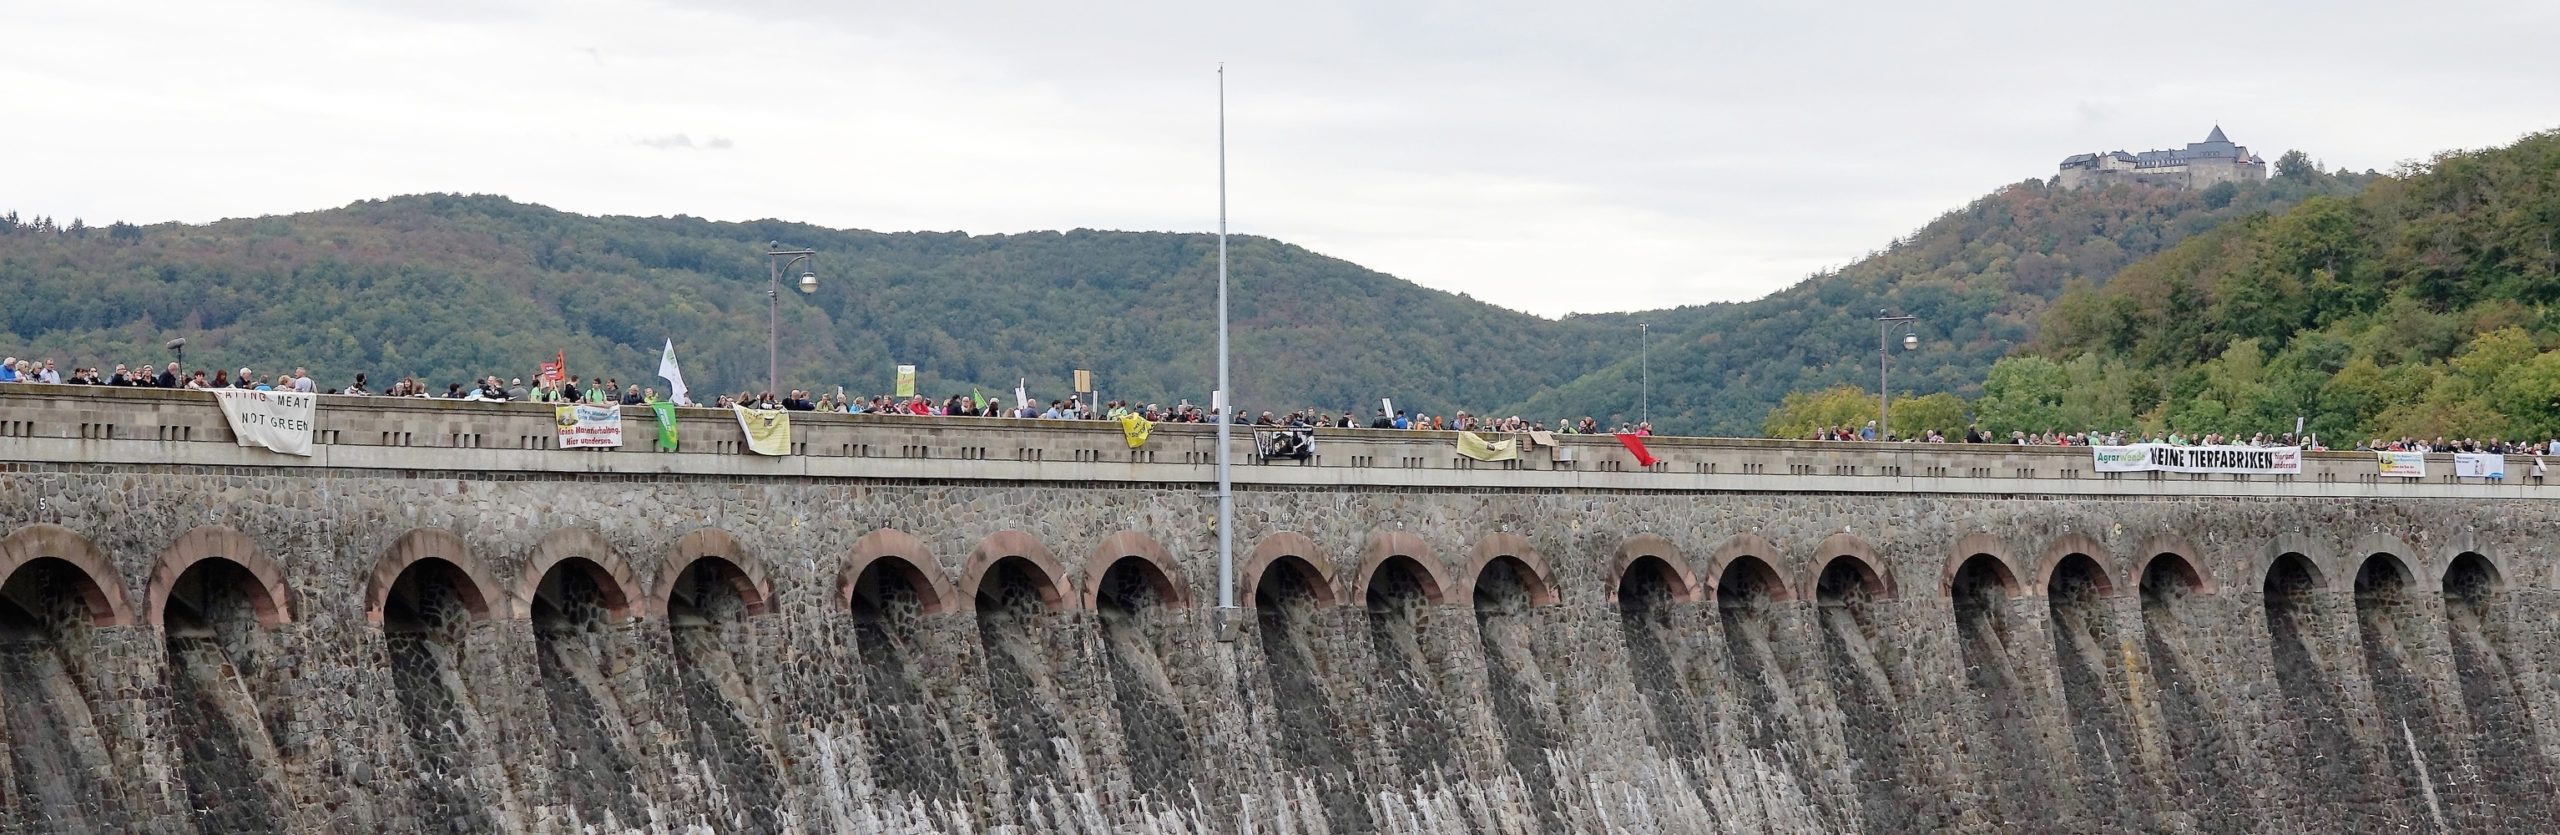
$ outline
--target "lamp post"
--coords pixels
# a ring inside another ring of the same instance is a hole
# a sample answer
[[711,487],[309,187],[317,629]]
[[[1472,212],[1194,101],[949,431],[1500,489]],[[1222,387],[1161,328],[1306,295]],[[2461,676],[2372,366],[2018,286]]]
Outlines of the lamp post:
[[[771,243],[767,254],[770,268],[769,299],[769,377],[767,393],[781,397],[778,379],[778,296],[780,275],[788,269],[797,268],[816,254],[814,250],[798,249],[784,250],[778,241]],[[804,295],[814,293],[818,283],[814,271],[803,271],[798,282],[798,288]]]
[[1889,410],[1890,391],[1889,386],[1890,352],[1888,334],[1891,323],[1904,323],[1907,330],[1901,342],[1907,351],[1916,348],[1918,341],[1916,334],[1916,316],[1892,316],[1880,309],[1876,320],[1879,326],[1880,398],[1880,417],[1876,440],[1881,441],[1888,440],[1890,435]]
[[1649,424],[1649,324],[1640,321],[1640,424]]

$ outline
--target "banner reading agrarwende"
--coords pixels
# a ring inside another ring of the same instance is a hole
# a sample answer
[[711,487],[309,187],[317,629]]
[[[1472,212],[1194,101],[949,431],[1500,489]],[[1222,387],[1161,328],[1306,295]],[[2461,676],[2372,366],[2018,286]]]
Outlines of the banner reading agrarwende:
[[2266,474],[2298,474],[2301,470],[2301,451],[2299,447],[2179,446],[2146,443],[2120,446],[2092,446],[2095,468],[2098,472],[2132,472],[2155,471],[2190,473]]
[[582,448],[613,448],[622,446],[622,418],[619,406],[579,405],[555,406],[558,447],[563,449]]
[[262,446],[275,452],[310,457],[317,398],[312,394],[278,391],[260,391],[240,389],[210,389],[210,393],[216,397],[240,446]]

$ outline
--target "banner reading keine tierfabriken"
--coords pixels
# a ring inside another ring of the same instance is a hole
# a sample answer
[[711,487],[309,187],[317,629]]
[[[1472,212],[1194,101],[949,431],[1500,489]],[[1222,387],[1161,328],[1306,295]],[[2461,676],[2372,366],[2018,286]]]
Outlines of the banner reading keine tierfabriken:
[[237,389],[209,389],[220,404],[240,446],[261,446],[275,452],[308,457],[313,454],[311,449],[316,398],[313,394],[279,391],[261,391]]
[[2154,471],[2190,473],[2262,474],[2298,474],[2301,470],[2301,451],[2299,447],[2179,446],[2146,443],[2133,445],[2092,447],[2096,470],[2102,472],[2131,472]]

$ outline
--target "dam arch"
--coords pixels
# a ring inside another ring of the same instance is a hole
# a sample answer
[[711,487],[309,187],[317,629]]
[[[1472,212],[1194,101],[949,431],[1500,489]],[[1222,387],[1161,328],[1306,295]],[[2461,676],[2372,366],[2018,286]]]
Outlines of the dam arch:
[[1859,586],[1874,600],[1890,600],[1899,596],[1898,584],[1892,572],[1891,563],[1868,542],[1851,534],[1841,533],[1829,536],[1817,545],[1813,558],[1807,566],[1798,588],[1810,590],[1820,599],[1825,588],[1835,584],[1834,570],[1841,569],[1851,572]]
[[1066,574],[1045,544],[1030,534],[1016,530],[1005,530],[988,535],[975,546],[965,568],[961,585],[972,608],[1002,589],[990,589],[990,583],[1004,583],[1008,574],[1016,574],[1036,592],[1041,609],[1051,613],[1069,611],[1074,605]]
[[2047,547],[2038,562],[2037,580],[2033,592],[2050,596],[2055,579],[2068,562],[2084,561],[2088,564],[2080,574],[2094,586],[2098,597],[2113,597],[2116,592],[2115,573],[2104,544],[2084,534],[2070,533],[2057,538]]
[[648,610],[636,600],[639,586],[628,565],[608,541],[592,529],[572,527],[554,530],[537,541],[526,558],[514,598],[517,607],[514,616],[520,619],[531,619],[537,597],[551,585],[556,592],[556,582],[550,579],[558,568],[577,571],[598,590],[607,613],[615,623],[637,618]]
[[1638,572],[1645,572],[1667,589],[1669,601],[1676,603],[1695,603],[1701,599],[1703,590],[1675,545],[1661,535],[1642,533],[1628,538],[1617,549],[1612,560],[1605,600],[1616,605],[1629,583],[1635,580]]
[[2154,567],[2165,564],[2178,573],[2189,593],[2214,594],[2219,590],[2214,578],[2201,561],[2202,552],[2182,537],[2164,534],[2143,539],[2126,568],[2125,582],[2140,594],[2151,579]]
[[1976,532],[1961,538],[1950,550],[1939,579],[1939,589],[1941,597],[1953,597],[1958,576],[1978,560],[1987,559],[1991,563],[1980,570],[1990,570],[2007,597],[2016,598],[2028,592],[2016,579],[2023,575],[2006,542],[1988,533]]
[[1098,605],[1106,584],[1116,572],[1133,572],[1153,592],[1159,605],[1174,609],[1188,609],[1191,605],[1190,588],[1181,571],[1179,564],[1165,548],[1153,538],[1135,531],[1121,531],[1106,537],[1098,544],[1087,564],[1087,575],[1083,597],[1084,609],[1094,609]]
[[951,611],[959,605],[949,580],[941,573],[940,564],[926,544],[914,536],[895,529],[883,528],[866,534],[854,543],[838,576],[837,603],[858,612],[866,605],[877,606],[883,593],[882,583],[893,582],[901,584],[905,593],[913,598],[919,613],[929,615]]
[[0,540],[0,588],[21,569],[45,560],[53,560],[78,573],[83,583],[77,591],[93,626],[129,625],[133,622],[125,598],[125,586],[107,556],[88,539],[67,528],[44,523],[23,526]]
[[1758,570],[1767,572],[1775,600],[1793,600],[1792,591],[1775,568],[1783,552],[1776,544],[1756,534],[1742,533],[1727,538],[1707,557],[1706,570],[1701,576],[1708,581],[1701,594],[1702,598],[1722,603],[1726,585],[1735,563],[1747,560],[1758,564]]
[[1365,605],[1374,595],[1379,577],[1384,574],[1392,579],[1414,582],[1430,605],[1447,604],[1448,573],[1435,551],[1420,537],[1402,530],[1373,533],[1363,550],[1358,569],[1346,598],[1347,602]]
[[207,525],[191,529],[169,545],[159,557],[146,596],[147,608],[144,615],[152,626],[165,626],[165,611],[175,588],[190,570],[209,561],[226,562],[243,573],[254,583],[255,588],[242,588],[261,626],[278,626],[292,621],[291,602],[283,571],[245,535],[227,526]]
[[1518,576],[1533,606],[1555,606],[1562,601],[1545,559],[1526,539],[1516,534],[1496,533],[1481,538],[1471,547],[1466,565],[1461,575],[1462,581],[1472,594],[1479,590],[1487,569],[1499,562],[1507,562]]
[[748,617],[763,615],[771,612],[771,587],[761,562],[739,545],[728,532],[717,528],[700,528],[679,536],[664,563],[650,601],[662,616],[674,617],[675,594],[691,588],[697,596],[715,582],[738,596]]
[[1333,576],[1321,551],[1311,539],[1297,532],[1283,531],[1268,535],[1260,542],[1240,569],[1236,578],[1239,586],[1236,596],[1239,607],[1259,607],[1259,599],[1265,596],[1263,586],[1276,570],[1285,569],[1305,572],[1311,596],[1319,607],[1337,606]]
[[378,626],[385,624],[385,612],[394,588],[422,564],[438,564],[454,572],[454,589],[461,604],[473,620],[483,620],[506,615],[505,601],[484,567],[459,536],[440,528],[411,529],[397,538],[376,563],[368,582],[366,611],[368,621]]

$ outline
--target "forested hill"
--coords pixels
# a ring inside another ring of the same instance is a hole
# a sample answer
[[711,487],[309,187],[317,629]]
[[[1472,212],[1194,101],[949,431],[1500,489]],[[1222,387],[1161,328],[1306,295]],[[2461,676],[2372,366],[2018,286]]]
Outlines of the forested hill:
[[[423,376],[439,388],[475,373],[526,374],[564,348],[573,371],[640,381],[655,371],[661,340],[672,337],[697,392],[762,388],[766,374],[767,242],[818,249],[819,290],[804,297],[784,278],[781,348],[785,386],[887,393],[896,363],[918,364],[925,393],[1007,392],[1025,376],[1035,397],[1064,397],[1073,368],[1094,369],[1106,397],[1204,402],[1213,380],[1215,239],[1212,235],[1086,231],[993,235],[843,231],[783,222],[715,223],[694,218],[585,217],[496,197],[429,195],[357,203],[340,209],[202,225],[76,227],[21,218],[0,232],[0,277],[10,289],[0,351],[79,363],[165,360],[162,341],[184,335],[190,367],[310,368],[330,386],[358,373]],[[1618,350],[1586,336],[1614,317],[1549,320],[1426,288],[1265,238],[1232,238],[1236,377],[1247,407],[1374,408],[1382,396],[1436,411],[1517,400],[1605,363]]]
[[[1972,398],[1992,363],[2033,339],[2050,302],[2077,282],[2102,284],[2120,268],[2228,221],[2279,210],[2312,195],[2353,193],[2369,176],[2323,173],[2297,152],[2278,166],[2284,174],[2264,183],[2189,191],[2139,187],[2068,191],[2035,179],[2005,187],[1836,272],[1821,274],[1758,301],[1688,308],[1653,315],[1650,415],[1657,427],[1738,436],[1757,435],[1786,394],[1846,384],[1872,393],[1877,383],[1877,313],[1918,316],[1919,349],[1904,352],[1896,328],[1893,386],[1897,393],[1949,392]],[[1558,415],[1638,414],[1639,358],[1630,351],[1608,366],[1504,408],[1503,412],[1551,420]]]
[[2143,426],[2194,433],[2290,430],[2297,415],[2335,447],[2380,437],[2549,438],[2560,430],[2560,259],[2560,131],[2537,134],[2503,149],[2445,154],[2347,197],[2306,200],[2289,212],[2226,226],[2125,270],[2104,287],[2070,292],[2052,309],[2034,354],[2002,362],[1995,370],[1981,412],[2027,429]]
[[[165,360],[162,341],[186,336],[190,367],[272,370],[306,364],[329,386],[362,371],[381,379],[416,374],[438,387],[481,373],[529,375],[537,362],[565,349],[573,372],[642,380],[655,371],[660,341],[673,337],[693,387],[704,393],[764,387],[767,242],[818,249],[819,290],[804,297],[784,282],[781,349],[785,387],[885,393],[898,363],[917,364],[925,393],[1006,392],[1022,377],[1039,398],[1064,396],[1073,368],[1094,369],[1107,398],[1205,401],[1214,372],[1214,236],[1086,230],[984,236],[833,230],[789,222],[581,216],[491,196],[422,195],[363,202],[326,211],[195,225],[93,226],[0,215],[0,279],[15,292],[0,308],[0,352],[85,364]],[[1663,432],[1753,434],[1785,393],[1843,381],[1873,385],[1873,312],[1882,307],[1921,316],[1922,349],[1897,358],[1896,390],[1974,393],[1991,362],[2032,337],[2049,301],[2075,278],[2096,279],[2223,221],[2279,209],[2311,193],[2350,193],[2356,183],[2313,171],[2266,184],[2189,193],[2147,188],[2065,193],[2033,180],[2000,190],[1859,262],[1755,302],[1546,319],[1426,288],[1266,238],[1233,238],[1235,375],[1246,408],[1374,409],[1381,396],[1430,413],[1485,408],[1537,418],[1638,416],[1637,322],[1652,325],[1652,419]]]

